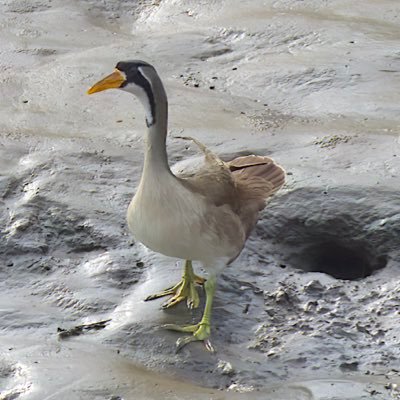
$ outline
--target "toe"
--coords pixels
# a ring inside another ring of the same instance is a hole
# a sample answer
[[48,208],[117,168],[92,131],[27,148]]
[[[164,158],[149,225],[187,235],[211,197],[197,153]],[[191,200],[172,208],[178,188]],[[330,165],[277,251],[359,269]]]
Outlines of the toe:
[[186,296],[182,295],[175,295],[164,303],[161,305],[162,309],[167,309],[176,305],[181,302],[185,300]]
[[187,300],[187,304],[188,308],[193,309],[198,307],[200,303],[200,301],[198,293],[196,288],[193,284],[191,285],[190,286],[190,293]]
[[170,295],[174,293],[172,290],[173,289],[167,289],[162,292],[151,295],[150,295],[143,300],[145,301],[149,301],[153,300]]
[[151,295],[150,295],[143,300],[145,301],[149,301],[157,299],[163,297],[171,295],[175,295],[179,289],[181,285],[181,282],[179,282],[179,283],[164,290],[158,293]]
[[185,346],[189,343],[198,340],[193,336],[187,336],[185,337],[180,337],[176,342],[176,352],[178,352]]

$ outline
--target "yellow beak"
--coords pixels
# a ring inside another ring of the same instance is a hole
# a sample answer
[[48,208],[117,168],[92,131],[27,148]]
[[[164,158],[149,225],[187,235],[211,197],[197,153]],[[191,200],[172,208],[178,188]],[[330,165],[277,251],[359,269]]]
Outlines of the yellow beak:
[[98,82],[93,85],[87,92],[88,95],[98,92],[113,88],[120,88],[122,84],[126,81],[126,77],[125,76],[122,72],[115,68],[114,72]]

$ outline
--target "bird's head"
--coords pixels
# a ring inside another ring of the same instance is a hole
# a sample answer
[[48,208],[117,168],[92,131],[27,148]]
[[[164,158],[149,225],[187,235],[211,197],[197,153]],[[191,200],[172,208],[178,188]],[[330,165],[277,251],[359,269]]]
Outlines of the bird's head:
[[140,100],[144,107],[146,112],[146,122],[149,127],[155,123],[155,91],[160,89],[164,93],[163,87],[153,66],[143,61],[136,60],[130,61],[121,61],[117,63],[113,73],[112,73],[96,83],[86,93],[91,94],[109,89],[120,89],[132,93]]

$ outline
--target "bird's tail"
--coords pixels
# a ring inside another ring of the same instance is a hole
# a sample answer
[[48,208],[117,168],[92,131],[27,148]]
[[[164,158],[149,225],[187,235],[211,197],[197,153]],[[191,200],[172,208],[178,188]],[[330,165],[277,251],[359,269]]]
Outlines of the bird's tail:
[[249,156],[238,157],[226,163],[230,169],[236,185],[240,208],[239,215],[242,221],[247,238],[258,219],[258,213],[265,207],[267,199],[281,188],[285,182],[285,172],[283,168],[277,164],[269,157],[263,156],[247,155]]
[[236,158],[227,163],[236,182],[243,186],[246,186],[246,192],[250,193],[255,190],[255,197],[261,196],[265,199],[272,195],[282,187],[285,182],[285,172],[283,168],[274,162],[274,160],[268,157],[264,156],[249,155]]

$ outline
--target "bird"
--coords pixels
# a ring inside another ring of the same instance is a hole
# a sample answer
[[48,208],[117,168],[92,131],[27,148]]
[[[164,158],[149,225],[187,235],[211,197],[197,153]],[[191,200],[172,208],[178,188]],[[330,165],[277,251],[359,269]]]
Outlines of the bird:
[[[255,155],[240,156],[225,162],[198,140],[189,136],[181,136],[182,139],[192,141],[204,155],[204,163],[195,171],[174,173],[169,164],[166,143],[168,128],[168,99],[163,83],[155,68],[149,63],[139,60],[119,61],[113,72],[93,85],[86,93],[91,94],[110,89],[118,89],[135,95],[144,107],[147,130],[145,137],[143,165],[140,182],[127,210],[127,225],[134,238],[148,248],[164,255],[184,260],[183,278],[175,285],[144,299],[151,300],[167,296],[172,296],[163,304],[163,308],[169,308],[185,300],[189,308],[197,308],[200,302],[197,286],[203,285],[206,299],[202,318],[197,324],[187,325],[165,324],[164,328],[188,334],[177,339],[176,346],[178,350],[192,341],[203,341],[207,350],[215,351],[210,339],[212,306],[218,278],[224,269],[239,256],[268,199],[285,184],[285,170],[270,157]],[[199,262],[207,274],[207,279],[195,274],[192,262]]]

